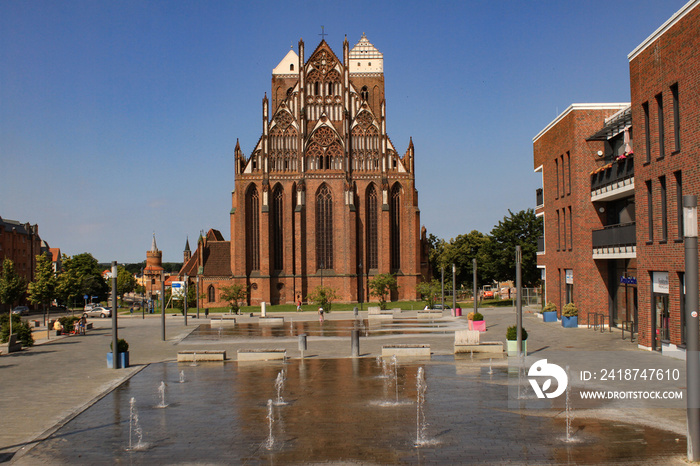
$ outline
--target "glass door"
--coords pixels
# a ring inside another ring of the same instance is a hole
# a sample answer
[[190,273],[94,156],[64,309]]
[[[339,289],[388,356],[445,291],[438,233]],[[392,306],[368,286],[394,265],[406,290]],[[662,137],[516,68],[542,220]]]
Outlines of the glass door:
[[661,351],[661,342],[667,342],[670,340],[669,325],[669,302],[668,295],[655,293],[654,296],[655,318],[655,339],[654,350]]

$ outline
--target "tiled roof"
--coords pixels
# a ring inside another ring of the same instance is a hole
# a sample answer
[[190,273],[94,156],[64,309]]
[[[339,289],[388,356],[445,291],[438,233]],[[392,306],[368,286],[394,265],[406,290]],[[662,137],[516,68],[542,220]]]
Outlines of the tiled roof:
[[231,276],[230,249],[230,241],[213,241],[208,243],[204,252],[204,276]]

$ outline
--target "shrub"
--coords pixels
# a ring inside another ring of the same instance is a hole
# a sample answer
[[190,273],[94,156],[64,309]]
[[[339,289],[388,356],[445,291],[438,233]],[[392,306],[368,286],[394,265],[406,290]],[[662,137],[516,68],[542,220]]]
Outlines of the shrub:
[[[507,340],[516,341],[517,339],[517,327],[518,326],[514,325],[507,328],[506,338]],[[528,336],[527,332],[524,327],[521,330],[522,341],[527,340]]]
[[74,329],[75,323],[80,320],[80,317],[76,316],[63,316],[65,317],[61,317],[57,320],[62,324],[65,333],[71,333]]
[[544,307],[541,312],[555,312],[558,310],[557,309],[556,305],[552,302],[550,300]]
[[473,319],[471,320],[478,321],[483,321],[484,319],[483,315],[481,313],[477,312],[475,313],[473,313]]
[[[22,346],[27,347],[33,346],[34,342],[31,328],[28,322],[23,322],[18,314],[12,314],[12,320],[13,334],[17,334],[17,338],[22,344]],[[5,343],[9,340],[9,318],[7,314],[3,314],[0,318],[0,342]]]
[[[118,339],[117,344],[117,352],[119,353],[123,353],[128,352],[129,348],[129,344],[123,339]],[[110,350],[114,349],[113,348],[113,344],[111,342],[110,344]]]
[[573,317],[578,316],[578,309],[575,304],[572,302],[567,304],[566,304],[563,310],[563,315],[567,317]]
[[474,319],[474,315],[476,314],[472,311],[473,312],[469,312],[467,315],[468,320],[473,321]]

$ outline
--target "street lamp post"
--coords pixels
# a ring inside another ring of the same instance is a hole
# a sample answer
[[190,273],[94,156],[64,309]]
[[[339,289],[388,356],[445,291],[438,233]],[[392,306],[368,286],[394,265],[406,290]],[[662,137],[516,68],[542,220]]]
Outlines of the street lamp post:
[[473,305],[474,309],[474,313],[476,314],[478,310],[477,291],[477,261],[475,257],[473,260],[473,295],[474,303]]
[[456,266],[453,262],[452,266],[453,284],[453,297],[452,304],[453,314],[454,316],[454,311],[456,308]]
[[444,310],[444,300],[445,302],[444,296],[445,292],[444,291],[444,267],[445,266],[441,267],[441,310],[445,311]]
[[197,312],[197,319],[201,318],[200,317],[200,311],[199,292],[199,287],[200,277],[198,274],[196,277],[196,292]]
[[118,347],[118,334],[117,301],[117,276],[118,270],[116,261],[112,261],[112,266],[112,366],[114,369],[118,369],[120,363]]
[[516,273],[516,311],[517,333],[517,354],[518,358],[522,358],[522,311],[521,290],[521,271],[522,253],[521,246],[517,245],[515,249]]
[[684,243],[685,261],[685,285],[686,340],[687,403],[687,456],[689,461],[695,462],[700,460],[700,359],[699,354],[700,337],[698,311],[698,235],[697,196],[683,196]]
[[187,309],[188,287],[188,277],[185,273],[184,278],[184,292],[183,305],[184,321],[186,327],[187,325]]

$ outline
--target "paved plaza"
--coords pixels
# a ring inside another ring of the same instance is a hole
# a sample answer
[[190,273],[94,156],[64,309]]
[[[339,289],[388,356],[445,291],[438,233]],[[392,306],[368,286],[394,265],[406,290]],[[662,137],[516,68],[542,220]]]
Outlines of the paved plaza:
[[[154,380],[172,368],[179,350],[225,349],[229,359],[235,359],[237,349],[284,348],[289,358],[299,359],[298,339],[294,336],[278,337],[264,331],[262,335],[227,337],[213,328],[203,335],[197,328],[209,320],[190,318],[186,327],[183,316],[168,314],[166,320],[166,341],[161,340],[161,316],[148,316],[144,319],[139,315],[119,317],[119,337],[129,341],[131,367],[117,370],[107,368],[105,360],[111,339],[111,320],[92,319],[95,327],[84,336],[47,336],[45,328],[36,331],[37,345],[19,352],[0,356],[0,418],[4,427],[0,430],[0,462],[22,464],[74,462],[59,455],[47,458],[44,446],[55,440],[57,433],[83,412],[88,412],[102,400],[113,397],[125,380],[131,380],[132,389],[149,378]],[[467,447],[452,449],[437,456],[427,454],[382,456],[369,449],[351,463],[439,463],[444,462],[497,464],[505,461],[525,464],[556,463],[596,463],[595,457],[578,454],[567,458],[567,449],[560,449],[562,456],[550,456],[552,439],[561,437],[562,413],[532,412],[528,415],[548,418],[536,429],[530,428],[521,440],[529,445],[528,454],[515,461],[507,454],[508,444],[494,427],[505,420],[508,411],[491,409],[486,415],[493,417],[494,425],[477,427],[451,418],[450,407],[464,406],[463,392],[451,374],[475,370],[483,372],[488,367],[482,364],[475,369],[453,358],[454,329],[466,328],[466,317],[454,318],[446,312],[435,331],[427,333],[385,334],[361,336],[360,353],[366,371],[374,370],[374,359],[381,354],[382,345],[414,343],[429,344],[431,349],[430,390],[440,391],[440,419],[432,422],[446,438],[465,436],[461,440]],[[529,334],[527,353],[545,358],[566,352],[600,360],[588,361],[604,367],[609,356],[630,367],[641,364],[658,368],[685,371],[685,362],[640,349],[617,330],[602,332],[588,328],[566,329],[557,324],[545,323],[531,312],[525,312],[524,325]],[[607,408],[576,411],[574,424],[590,419],[608,422],[615,428],[649,430],[655,440],[642,441],[644,456],[624,457],[625,442],[600,444],[599,450],[607,452],[602,462],[628,461],[632,464],[685,464],[685,410],[676,408],[613,409]],[[311,367],[328,365],[322,361],[351,357],[350,337],[336,335],[329,331],[330,336],[310,333],[305,357]],[[516,321],[513,308],[490,308],[483,310],[488,327],[481,340],[505,342],[505,329]],[[295,456],[277,456],[276,463],[303,462],[305,457],[318,463],[343,461],[344,448],[352,449],[352,441],[326,447],[341,456],[323,455],[315,445],[295,450]],[[318,321],[315,312],[280,313],[289,327]],[[353,319],[353,312],[334,312],[327,315],[326,329],[333,329],[333,322]],[[470,399],[489,399],[483,385],[474,385],[467,389]],[[82,440],[63,433],[63,442],[75,442],[75,451],[80,452]],[[468,446],[475,442],[494,445],[480,453]],[[259,317],[237,316],[238,324],[257,323]],[[166,455],[150,460],[157,463],[176,461],[184,456],[170,458]],[[496,360],[493,365],[506,372],[508,360]],[[397,418],[387,420],[400,428],[408,421]],[[299,400],[294,409],[314,410]],[[404,414],[415,422],[415,407]],[[673,388],[684,389],[684,376]],[[325,382],[334,387],[342,385],[342,380]],[[205,417],[196,415],[190,422],[201,422]],[[86,453],[84,463],[96,461]],[[198,393],[213,389],[204,384]],[[104,460],[109,464],[111,456],[105,451]],[[415,318],[416,311],[402,313]],[[590,423],[587,434],[596,429]],[[191,399],[192,406],[203,401]],[[287,428],[291,431],[293,423],[288,421]],[[85,445],[86,452],[96,447]],[[372,439],[358,440],[370,444]],[[250,387],[252,393],[261,389]],[[90,431],[80,434],[89,437]],[[73,425],[73,432],[81,431]]]

